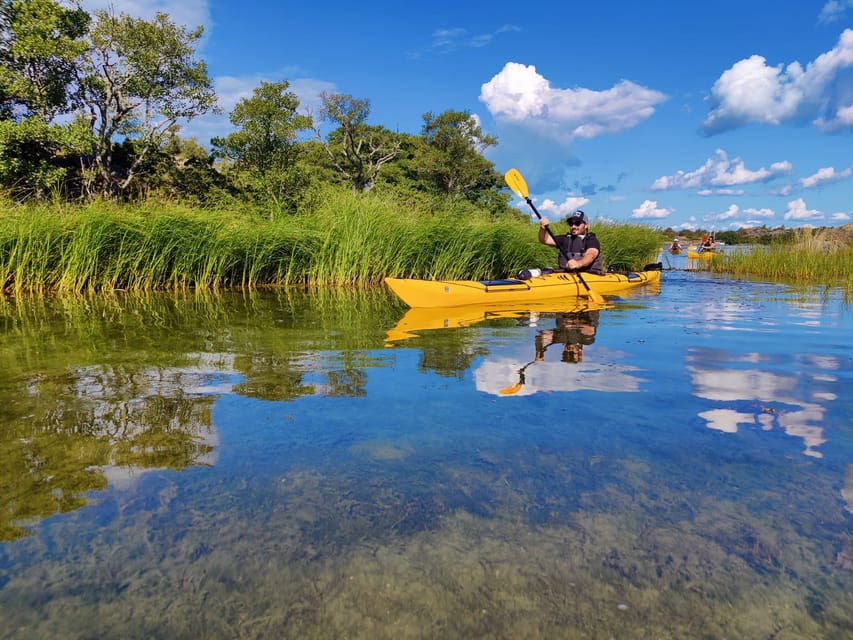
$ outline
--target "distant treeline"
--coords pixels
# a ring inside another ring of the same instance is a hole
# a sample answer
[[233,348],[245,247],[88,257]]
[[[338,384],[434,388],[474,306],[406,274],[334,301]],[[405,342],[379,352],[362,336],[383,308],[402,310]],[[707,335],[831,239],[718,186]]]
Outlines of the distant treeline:
[[731,231],[716,231],[699,229],[694,231],[675,230],[668,228],[663,230],[664,236],[668,238],[679,237],[682,241],[695,242],[699,241],[704,237],[713,235],[716,240],[731,245],[737,244],[766,245],[777,243],[791,243],[797,236],[797,230],[782,227],[772,228],[762,227],[747,228]]
[[303,211],[311,205],[312,195],[332,184],[363,193],[379,187],[445,208],[447,201],[470,203],[494,216],[515,216],[501,175],[482,154],[498,140],[484,133],[470,112],[450,110],[438,114],[424,113],[420,135],[400,133],[369,123],[370,101],[343,94],[322,94],[320,110],[310,116],[284,78],[277,82],[262,82],[250,97],[242,98],[229,115],[234,131],[201,144],[197,139],[180,137],[180,123],[217,111],[217,99],[205,63],[195,53],[203,29],[186,30],[161,12],[150,22],[111,9],[86,12],[76,3],[51,0],[0,0],[0,195],[17,200],[88,201],[102,197],[118,201],[138,201],[153,196],[206,207],[254,206],[273,217]]

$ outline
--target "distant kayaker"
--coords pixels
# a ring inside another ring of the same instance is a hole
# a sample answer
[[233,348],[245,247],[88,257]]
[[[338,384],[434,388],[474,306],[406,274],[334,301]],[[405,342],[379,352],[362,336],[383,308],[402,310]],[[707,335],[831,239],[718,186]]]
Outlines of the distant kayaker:
[[566,221],[569,226],[569,233],[561,236],[548,234],[549,219],[542,217],[540,221],[540,227],[538,237],[540,243],[550,246],[556,246],[558,242],[560,250],[559,260],[559,268],[569,271],[581,271],[599,274],[604,273],[600,243],[593,233],[588,231],[589,222],[587,216],[583,211],[577,210],[568,216]]
[[677,253],[675,252],[680,252],[682,250],[682,246],[678,237],[675,237],[670,246],[670,252]]

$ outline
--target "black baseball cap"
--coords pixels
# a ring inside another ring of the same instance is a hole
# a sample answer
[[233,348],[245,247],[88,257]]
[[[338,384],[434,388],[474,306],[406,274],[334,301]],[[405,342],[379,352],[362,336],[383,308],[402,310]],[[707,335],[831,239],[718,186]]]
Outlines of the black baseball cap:
[[567,217],[568,224],[581,222],[588,224],[588,218],[584,211],[576,210]]

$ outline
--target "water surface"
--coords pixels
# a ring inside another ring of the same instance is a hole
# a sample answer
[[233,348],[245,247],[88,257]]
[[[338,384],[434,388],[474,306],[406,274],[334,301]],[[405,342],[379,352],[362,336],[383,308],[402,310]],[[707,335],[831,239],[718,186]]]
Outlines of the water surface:
[[660,286],[593,308],[572,301],[563,305],[416,314],[408,311],[384,291],[349,294],[284,292],[0,299],[0,496],[0,637],[6,638],[425,638],[429,637],[850,638],[853,584],[853,313],[838,290],[803,292],[782,285],[731,281],[693,272],[667,271]]

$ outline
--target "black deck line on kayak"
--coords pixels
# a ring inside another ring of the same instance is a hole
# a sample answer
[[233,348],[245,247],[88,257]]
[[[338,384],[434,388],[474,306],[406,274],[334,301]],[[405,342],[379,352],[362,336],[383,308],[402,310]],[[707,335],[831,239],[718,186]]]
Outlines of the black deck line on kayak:
[[[633,281],[639,279],[647,279],[646,272],[650,271],[663,270],[661,263],[648,264],[642,272],[611,271],[601,275],[615,275],[623,277],[628,281]],[[529,286],[528,281],[516,279],[496,279],[494,280],[479,280],[477,282],[485,287],[495,287],[525,285]],[[570,272],[558,273],[562,280],[571,281],[575,284],[574,278],[568,277]]]
[[[488,287],[512,286],[513,285],[524,285],[528,284],[527,281],[512,279],[504,279],[500,280],[478,280],[479,284]],[[621,273],[614,273],[612,272],[604,275],[616,275],[624,277],[628,280],[642,279],[646,276],[635,272]],[[563,278],[568,281],[573,279],[570,278]]]

